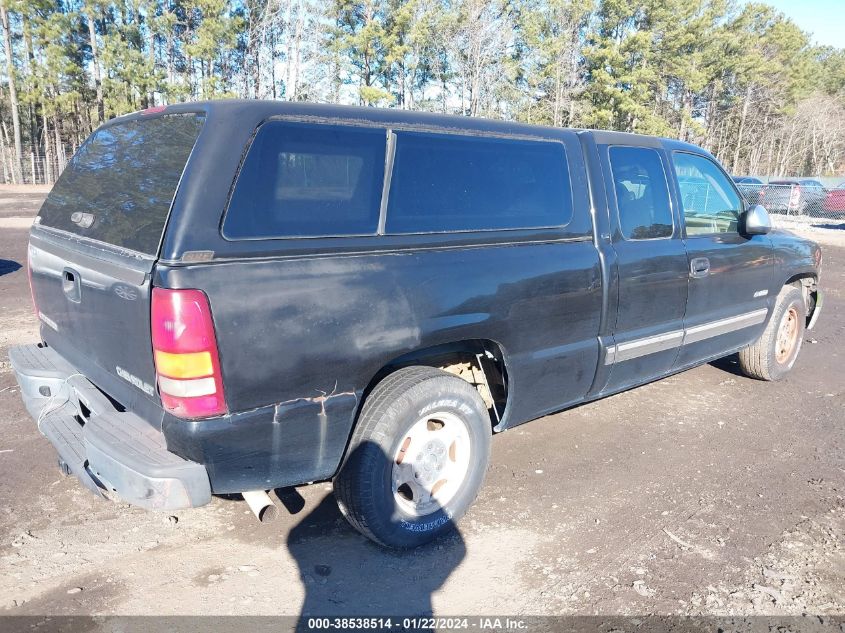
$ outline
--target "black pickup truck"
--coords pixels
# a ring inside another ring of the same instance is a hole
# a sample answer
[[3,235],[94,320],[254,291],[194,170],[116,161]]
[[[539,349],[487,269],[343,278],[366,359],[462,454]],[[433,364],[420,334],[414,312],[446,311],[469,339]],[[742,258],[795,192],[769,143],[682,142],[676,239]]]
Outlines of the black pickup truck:
[[359,531],[387,546],[410,547],[432,539],[465,513],[482,486],[493,433],[738,352],[741,369],[755,379],[777,380],[793,367],[805,330],[819,317],[821,251],[815,243],[772,229],[764,208],[748,205],[721,166],[701,148],[671,140],[612,132],[571,130],[401,111],[257,101],[222,101],[155,108],[116,119],[99,128],[79,150],[47,198],[31,230],[27,263],[43,342],[9,351],[27,408],[58,453],[60,466],[96,493],[155,510],[205,505],[213,494],[242,493],[254,508],[267,507],[269,489],[331,479],[342,512]]

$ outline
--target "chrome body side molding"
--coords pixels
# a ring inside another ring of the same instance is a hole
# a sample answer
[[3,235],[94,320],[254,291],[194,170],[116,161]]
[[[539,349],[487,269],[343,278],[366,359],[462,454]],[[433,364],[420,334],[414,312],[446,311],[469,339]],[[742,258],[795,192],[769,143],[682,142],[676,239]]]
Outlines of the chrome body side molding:
[[765,322],[769,309],[763,308],[758,310],[684,329],[642,338],[608,347],[605,356],[605,365],[633,359],[700,341],[725,334]]

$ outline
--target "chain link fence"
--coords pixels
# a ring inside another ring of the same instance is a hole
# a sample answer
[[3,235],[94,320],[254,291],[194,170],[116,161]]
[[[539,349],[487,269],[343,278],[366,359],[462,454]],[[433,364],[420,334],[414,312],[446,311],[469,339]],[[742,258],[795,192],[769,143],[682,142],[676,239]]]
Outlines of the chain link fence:
[[738,179],[737,186],[750,204],[759,204],[765,207],[774,222],[800,222],[819,223],[832,222],[837,224],[845,223],[845,177],[837,184],[826,185],[816,178],[790,178],[773,180],[766,182],[749,182]]
[[0,152],[0,163],[2,163],[2,184],[50,185],[54,183],[63,170],[75,149],[71,147],[63,147],[60,152],[45,153],[42,147],[35,148],[27,147],[23,148],[21,164],[21,174],[16,173],[14,155],[14,148],[4,146]]

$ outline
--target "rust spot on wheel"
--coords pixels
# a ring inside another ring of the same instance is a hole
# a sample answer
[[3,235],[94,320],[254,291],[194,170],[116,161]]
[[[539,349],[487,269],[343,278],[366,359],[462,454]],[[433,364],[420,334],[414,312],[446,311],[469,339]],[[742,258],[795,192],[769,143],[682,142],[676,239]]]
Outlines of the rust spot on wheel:
[[799,315],[797,310],[794,306],[790,306],[783,318],[779,328],[776,343],[776,361],[780,364],[785,364],[791,356],[797,342],[799,329],[798,324]]
[[396,464],[401,464],[403,461],[408,447],[411,441],[411,437],[406,437],[400,449],[396,459]]

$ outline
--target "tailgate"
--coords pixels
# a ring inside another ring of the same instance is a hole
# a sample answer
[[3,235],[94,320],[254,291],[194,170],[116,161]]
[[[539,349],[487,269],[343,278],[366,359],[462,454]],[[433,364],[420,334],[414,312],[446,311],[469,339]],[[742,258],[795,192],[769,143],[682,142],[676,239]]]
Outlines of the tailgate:
[[41,324],[41,334],[43,339],[93,382],[126,407],[160,417],[144,400],[153,404],[158,402],[150,337],[150,275],[155,259],[119,255],[103,248],[95,249],[82,242],[76,242],[35,227],[30,238],[29,260],[33,294]]
[[151,422],[160,422],[161,416],[151,344],[150,323],[151,274],[156,261],[168,215],[184,169],[202,125],[203,117],[194,114],[135,119],[100,128],[77,152],[47,198],[31,231],[29,254],[31,283],[44,341],[72,363],[95,384],[121,404]]

